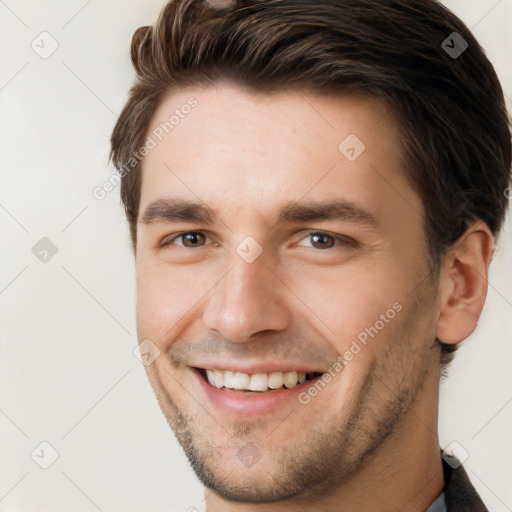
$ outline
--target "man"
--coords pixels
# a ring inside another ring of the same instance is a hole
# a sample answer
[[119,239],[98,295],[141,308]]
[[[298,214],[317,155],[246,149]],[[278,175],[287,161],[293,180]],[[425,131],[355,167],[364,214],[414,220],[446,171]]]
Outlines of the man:
[[488,268],[507,207],[506,189],[510,186],[511,143],[508,119],[498,78],[473,36],[459,19],[433,0],[284,0],[225,2],[179,0],[168,2],[155,26],[140,28],[133,37],[131,54],[138,78],[112,135],[112,158],[122,177],[122,193],[136,258],[138,339],[155,354],[146,371],[163,412],[206,490],[207,512],[244,510],[398,511],[487,510],[461,467],[441,455],[437,433],[439,381],[459,343],[474,331],[485,300]]

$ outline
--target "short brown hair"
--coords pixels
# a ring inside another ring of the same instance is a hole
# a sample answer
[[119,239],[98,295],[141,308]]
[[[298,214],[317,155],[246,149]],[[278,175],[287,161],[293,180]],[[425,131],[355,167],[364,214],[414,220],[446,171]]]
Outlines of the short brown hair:
[[[163,94],[170,89],[227,80],[257,92],[299,89],[339,94],[352,89],[371,95],[385,102],[397,119],[402,147],[404,172],[422,199],[426,214],[425,235],[429,248],[431,268],[436,272],[447,248],[457,240],[472,221],[482,219],[497,238],[505,216],[508,201],[506,191],[510,187],[511,147],[510,124],[500,83],[492,66],[477,41],[461,20],[435,0],[238,0],[230,9],[214,10],[212,0],[171,0],[164,8],[154,27],[141,27],[134,33],[130,55],[138,77],[128,101],[113,131],[111,159],[121,174],[121,196],[129,223],[133,250],[136,251],[136,230],[141,188],[140,162],[127,171],[127,164],[144,144],[150,121]],[[458,57],[446,50],[455,45],[454,32],[469,46]],[[450,361],[456,346],[442,344],[442,367]]]

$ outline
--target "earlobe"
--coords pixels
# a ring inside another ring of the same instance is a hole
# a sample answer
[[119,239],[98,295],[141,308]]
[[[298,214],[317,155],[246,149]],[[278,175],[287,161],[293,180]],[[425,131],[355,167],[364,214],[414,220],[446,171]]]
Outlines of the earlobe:
[[488,286],[487,282],[488,268],[494,250],[492,233],[487,225],[480,220],[471,225],[446,254],[441,268],[439,298],[439,315],[436,330],[437,338],[445,344],[456,344],[467,338],[476,328],[485,300]]

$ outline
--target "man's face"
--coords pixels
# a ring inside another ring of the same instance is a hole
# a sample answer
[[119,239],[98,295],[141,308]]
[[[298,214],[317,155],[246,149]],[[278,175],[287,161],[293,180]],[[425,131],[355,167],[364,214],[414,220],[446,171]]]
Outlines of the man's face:
[[[420,410],[433,392],[440,353],[435,345],[435,291],[430,283],[427,251],[423,236],[423,205],[404,177],[395,125],[381,102],[355,95],[336,97],[289,91],[263,96],[224,84],[206,88],[188,88],[167,95],[155,114],[148,133],[158,143],[143,160],[141,200],[137,229],[137,323],[139,340],[150,339],[161,354],[146,370],[163,412],[203,483],[224,497],[249,501],[281,499],[333,485],[357,470],[375,449],[380,448],[410,420],[411,410]],[[205,379],[205,369],[216,370],[217,385],[248,387],[252,384],[268,390],[251,392],[216,387]],[[162,127],[178,110],[179,121],[162,136]],[[284,376],[290,388],[266,389],[280,385],[281,373],[294,372]],[[194,108],[182,108],[192,96],[198,102]],[[197,202],[203,213],[183,205]],[[302,371],[315,378],[304,382]]]

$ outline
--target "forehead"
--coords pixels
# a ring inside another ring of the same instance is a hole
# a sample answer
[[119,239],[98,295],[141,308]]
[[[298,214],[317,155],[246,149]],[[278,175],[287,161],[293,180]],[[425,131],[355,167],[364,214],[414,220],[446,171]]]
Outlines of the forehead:
[[299,90],[281,91],[270,94],[255,93],[231,84],[218,84],[208,87],[192,87],[166,93],[151,120],[147,135],[155,144],[142,162],[142,184],[140,214],[156,198],[169,197],[203,201],[214,210],[224,210],[225,215],[243,215],[249,212],[256,213],[263,219],[277,218],[279,205],[304,198],[313,200],[342,198],[352,203],[362,204],[379,216],[403,202],[421,207],[419,199],[408,184],[402,171],[401,154],[396,125],[385,106],[376,99],[356,94],[322,95]]

